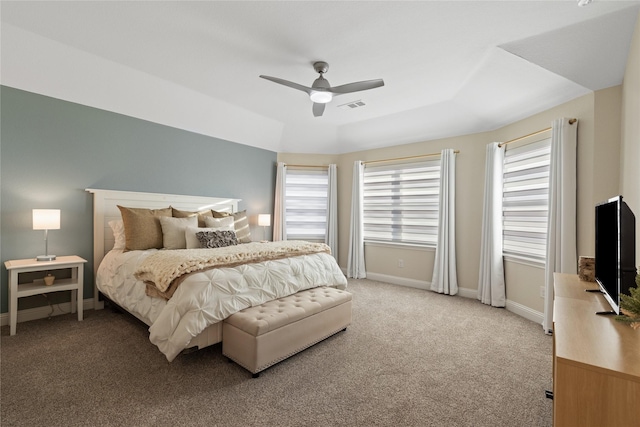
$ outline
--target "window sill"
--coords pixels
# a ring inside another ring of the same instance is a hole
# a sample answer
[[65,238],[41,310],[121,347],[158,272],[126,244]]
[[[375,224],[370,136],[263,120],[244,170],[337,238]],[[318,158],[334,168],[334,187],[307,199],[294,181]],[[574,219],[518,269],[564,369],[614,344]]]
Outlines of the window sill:
[[398,243],[376,242],[369,242],[365,241],[363,245],[368,246],[375,247],[394,248],[412,250],[428,252],[435,252],[435,247],[422,246],[418,245],[403,243]]
[[503,255],[504,262],[509,262],[528,266],[536,268],[545,269],[545,263],[515,256],[511,255]]

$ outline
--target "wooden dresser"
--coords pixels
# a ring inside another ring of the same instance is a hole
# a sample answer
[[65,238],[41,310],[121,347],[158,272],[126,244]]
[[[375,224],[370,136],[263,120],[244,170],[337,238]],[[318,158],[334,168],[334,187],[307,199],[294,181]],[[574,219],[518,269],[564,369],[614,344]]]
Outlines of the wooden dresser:
[[554,303],[553,390],[554,394],[553,417],[555,427],[570,426],[590,427],[619,426],[640,426],[640,330],[634,330],[627,324],[617,321],[611,315],[595,315],[597,311],[611,310],[602,294],[585,292],[585,289],[597,289],[596,283],[580,281],[577,275],[555,273],[554,278]]

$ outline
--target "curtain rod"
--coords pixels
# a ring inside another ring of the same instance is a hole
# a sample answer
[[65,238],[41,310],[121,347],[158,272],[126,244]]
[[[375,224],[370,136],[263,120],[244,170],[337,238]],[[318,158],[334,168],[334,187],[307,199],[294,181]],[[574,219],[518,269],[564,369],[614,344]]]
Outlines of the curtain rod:
[[[553,128],[550,127],[543,129],[511,140],[498,144],[498,147],[522,140],[551,130]],[[569,124],[571,125],[575,123],[578,119],[573,118],[569,120]]]
[[[387,159],[380,160],[366,161],[361,163],[366,164],[370,164],[383,162],[396,161],[413,159],[418,158],[423,158],[428,157],[439,156],[442,154],[440,153],[430,153],[432,154],[419,155],[403,157]],[[456,154],[460,153],[460,150],[454,150],[454,154]]]
[[329,167],[329,165],[307,165],[293,164],[289,164],[285,163],[285,166],[290,167],[310,168],[321,168],[328,169]]

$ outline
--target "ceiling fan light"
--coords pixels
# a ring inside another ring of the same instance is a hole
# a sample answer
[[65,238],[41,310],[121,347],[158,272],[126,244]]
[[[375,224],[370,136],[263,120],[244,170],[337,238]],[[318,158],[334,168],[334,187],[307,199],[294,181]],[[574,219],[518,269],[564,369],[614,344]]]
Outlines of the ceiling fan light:
[[310,99],[314,102],[317,103],[329,103],[332,99],[332,95],[330,92],[318,91],[311,91],[310,95]]

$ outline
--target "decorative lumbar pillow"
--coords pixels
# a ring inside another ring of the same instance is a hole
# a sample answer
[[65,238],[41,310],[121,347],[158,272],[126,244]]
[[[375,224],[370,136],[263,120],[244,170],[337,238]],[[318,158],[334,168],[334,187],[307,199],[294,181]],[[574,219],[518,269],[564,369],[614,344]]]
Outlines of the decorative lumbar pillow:
[[234,227],[239,244],[240,243],[251,243],[251,237],[248,218],[245,210],[238,212],[234,213],[220,212],[211,210],[214,217],[219,218],[229,217],[230,216],[234,218]]
[[126,243],[125,250],[142,250],[154,248],[163,248],[163,238],[162,229],[160,224],[159,217],[171,217],[172,212],[170,207],[159,209],[130,208],[117,205],[121,213],[124,225]]
[[[192,227],[186,227],[185,231],[186,249],[192,249],[201,248],[200,243],[195,233],[206,231],[234,231],[233,224],[233,218],[231,217],[222,224],[223,225],[217,226],[204,228]],[[205,218],[210,220],[214,218],[212,218]]]
[[112,220],[107,223],[111,227],[115,241],[112,249],[119,250],[124,250],[126,246],[126,240],[123,219],[117,220]]
[[159,217],[163,234],[163,245],[165,249],[186,249],[185,229],[188,227],[198,227],[198,220],[197,216],[191,216],[189,217],[174,218],[172,217]]
[[196,232],[196,236],[200,244],[200,248],[217,248],[230,246],[237,245],[238,243],[235,232],[228,230],[221,230],[217,231],[202,231]]
[[205,226],[209,228],[213,228],[220,229],[235,231],[234,224],[234,218],[231,216],[224,217],[217,218],[209,217],[205,217]]
[[198,227],[205,227],[204,217],[213,217],[212,211],[210,210],[199,211],[197,212],[179,210],[172,207],[172,216],[176,218],[180,218],[196,216],[198,219]]

